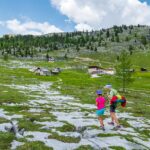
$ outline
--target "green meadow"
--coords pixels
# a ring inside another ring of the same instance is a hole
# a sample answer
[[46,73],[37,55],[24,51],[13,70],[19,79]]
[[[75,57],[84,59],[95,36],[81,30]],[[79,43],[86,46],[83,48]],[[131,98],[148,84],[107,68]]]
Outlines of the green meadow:
[[[68,143],[78,143],[81,139],[78,137],[66,137],[50,130],[45,129],[41,129],[42,125],[38,124],[33,124],[32,120],[33,121],[42,121],[42,119],[48,117],[47,121],[57,121],[57,117],[50,113],[49,114],[50,108],[56,107],[53,104],[49,105],[49,108],[44,108],[46,110],[37,114],[29,112],[28,111],[32,106],[23,105],[19,106],[19,104],[27,103],[33,99],[35,95],[43,96],[41,95],[44,94],[37,91],[31,91],[25,88],[23,93],[17,88],[12,87],[15,85],[20,86],[37,85],[41,82],[53,82],[52,89],[60,92],[64,95],[72,96],[77,99],[80,104],[91,104],[95,105],[95,100],[96,96],[95,91],[102,88],[105,94],[104,85],[109,83],[121,93],[121,85],[117,80],[116,82],[115,76],[107,75],[101,75],[97,78],[92,78],[88,73],[88,66],[93,65],[97,65],[106,68],[110,67],[114,67],[115,61],[110,59],[109,55],[97,53],[92,55],[85,55],[81,54],[78,58],[72,58],[60,61],[53,62],[53,63],[45,61],[22,60],[18,60],[10,59],[8,61],[0,60],[1,65],[0,66],[0,108],[7,112],[8,115],[15,114],[19,115],[23,115],[23,118],[17,119],[19,123],[18,124],[20,128],[23,128],[27,131],[35,131],[46,132],[50,133],[47,139],[56,139],[63,142]],[[127,99],[127,107],[124,108],[118,107],[118,112],[123,113],[131,113],[135,117],[142,117],[149,120],[150,108],[150,63],[150,53],[144,53],[138,52],[131,56],[132,66],[136,71],[132,74],[133,82],[127,87],[127,91],[125,95]],[[17,139],[13,133],[5,132],[0,132],[0,149],[6,150],[11,148],[11,144],[10,144],[13,140],[17,140],[25,144],[17,147],[17,150],[51,150],[52,148],[45,145],[39,141],[28,142],[26,138]],[[17,66],[20,62],[26,65],[50,69],[57,67],[61,68],[62,70],[60,74],[53,76],[39,76],[32,72],[27,68],[24,68]],[[65,124],[64,126],[56,128],[60,132],[75,132],[75,126],[68,122],[64,122]],[[144,128],[144,131],[133,127],[134,129],[145,141],[149,139],[150,132],[148,128]],[[132,126],[128,122],[125,118],[120,121],[123,126],[127,128]],[[111,134],[99,134],[100,137],[120,136],[120,134],[109,133]],[[122,137],[131,142],[136,143],[130,135],[121,135]],[[88,150],[94,149],[89,145],[77,147],[78,150],[90,149]],[[126,149],[120,146],[110,146],[111,149],[121,150]],[[0,117],[0,123],[8,123],[10,120]],[[142,67],[149,69],[147,72],[141,72],[140,69]],[[78,59],[80,58],[88,58],[91,60]],[[82,107],[81,112],[85,112],[88,111],[83,109]],[[94,108],[88,112],[94,113]],[[18,104],[13,106],[9,105],[4,105],[7,104]],[[109,103],[107,103],[107,109],[109,109]],[[64,112],[70,111],[64,108]],[[150,125],[149,122],[144,122],[148,125]],[[41,109],[45,106],[41,104]],[[104,117],[108,118],[110,116],[107,115]],[[113,55],[112,58],[116,58]]]

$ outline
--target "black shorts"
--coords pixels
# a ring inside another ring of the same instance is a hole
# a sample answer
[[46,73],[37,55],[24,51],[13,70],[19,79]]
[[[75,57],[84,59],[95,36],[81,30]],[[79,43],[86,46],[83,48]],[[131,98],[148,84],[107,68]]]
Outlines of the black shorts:
[[117,107],[118,106],[112,105],[110,105],[110,112],[115,112]]

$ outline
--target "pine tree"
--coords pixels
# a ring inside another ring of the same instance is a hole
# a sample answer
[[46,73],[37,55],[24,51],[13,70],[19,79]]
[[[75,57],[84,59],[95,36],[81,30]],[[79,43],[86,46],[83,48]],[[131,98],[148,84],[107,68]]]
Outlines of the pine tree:
[[94,51],[97,52],[97,47],[95,47]]
[[47,62],[49,59],[49,54],[47,52],[46,57]]
[[79,46],[77,44],[76,49],[78,53],[80,50]]
[[116,42],[120,42],[119,36],[117,34],[116,38]]
[[106,33],[106,38],[109,38],[110,34],[108,29]]
[[141,41],[143,45],[146,45],[147,44],[147,40],[145,36],[141,36]]
[[86,47],[88,50],[90,48],[88,44]]
[[129,56],[129,54],[124,50],[123,49],[119,57],[119,58],[115,67],[116,71],[116,77],[117,81],[118,81],[120,82],[122,86],[123,91],[124,93],[126,89],[128,84],[132,82],[133,80],[131,79],[131,75],[132,75],[130,71],[131,67],[131,62]]
[[67,52],[64,56],[65,59],[68,59]]
[[125,39],[126,43],[127,42],[129,41],[129,37],[127,36]]
[[115,41],[114,36],[113,34],[111,40],[113,43]]
[[99,48],[101,45],[101,41],[99,41],[98,44]]
[[134,49],[132,45],[129,45],[129,52],[131,56],[133,53],[133,51]]

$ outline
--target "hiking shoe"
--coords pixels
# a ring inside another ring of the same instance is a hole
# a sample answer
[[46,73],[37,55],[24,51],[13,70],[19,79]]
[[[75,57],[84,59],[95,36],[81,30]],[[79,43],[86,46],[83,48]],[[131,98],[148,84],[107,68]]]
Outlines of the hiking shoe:
[[112,122],[108,122],[109,125],[113,125],[114,127],[114,123]]
[[101,128],[104,132],[105,130],[104,126],[101,126]]
[[122,126],[118,125],[117,124],[116,129],[120,129],[121,127]]

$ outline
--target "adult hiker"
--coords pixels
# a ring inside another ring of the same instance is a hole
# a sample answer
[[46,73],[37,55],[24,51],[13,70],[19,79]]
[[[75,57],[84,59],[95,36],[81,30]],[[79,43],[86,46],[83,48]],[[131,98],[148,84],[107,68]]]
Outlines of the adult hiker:
[[103,117],[105,110],[105,104],[106,100],[105,99],[102,95],[102,90],[97,90],[96,93],[97,94],[96,103],[97,108],[96,113],[98,117],[98,119],[100,123],[101,128],[104,132],[105,130],[103,121]]
[[116,125],[116,128],[120,128],[121,127],[119,123],[118,119],[116,115],[117,101],[117,100],[121,99],[121,97],[116,89],[112,88],[112,85],[108,84],[103,87],[107,90],[107,96],[110,102],[110,110],[111,122],[110,122],[107,124],[114,125],[116,122],[117,127]]

